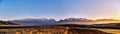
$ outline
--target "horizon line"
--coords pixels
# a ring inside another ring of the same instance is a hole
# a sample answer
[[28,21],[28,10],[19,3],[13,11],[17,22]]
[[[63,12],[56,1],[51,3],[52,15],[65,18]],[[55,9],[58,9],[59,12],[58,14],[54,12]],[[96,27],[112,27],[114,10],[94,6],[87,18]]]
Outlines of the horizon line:
[[[32,18],[28,17],[30,18],[13,18],[9,19],[5,18],[0,18],[0,20],[4,21],[15,20],[27,19],[53,19],[57,21],[67,19],[67,18],[55,19],[57,18]],[[120,19],[108,18],[100,18],[94,19],[90,18],[92,19],[88,18],[82,18],[85,19],[95,20],[102,19],[111,19],[116,20],[120,20]],[[74,17],[69,17],[72,18],[76,18]],[[83,17],[78,17],[81,18]]]

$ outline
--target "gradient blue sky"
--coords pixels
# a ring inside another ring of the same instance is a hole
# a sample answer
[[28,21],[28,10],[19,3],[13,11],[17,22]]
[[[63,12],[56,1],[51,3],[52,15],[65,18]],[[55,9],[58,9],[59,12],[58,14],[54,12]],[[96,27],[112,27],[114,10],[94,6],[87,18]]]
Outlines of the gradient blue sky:
[[118,0],[1,0],[0,5],[0,19],[3,20],[15,19],[28,18],[49,18],[60,19],[74,17],[76,18],[83,17],[91,19],[95,19],[108,18],[116,19],[120,19],[120,1]]

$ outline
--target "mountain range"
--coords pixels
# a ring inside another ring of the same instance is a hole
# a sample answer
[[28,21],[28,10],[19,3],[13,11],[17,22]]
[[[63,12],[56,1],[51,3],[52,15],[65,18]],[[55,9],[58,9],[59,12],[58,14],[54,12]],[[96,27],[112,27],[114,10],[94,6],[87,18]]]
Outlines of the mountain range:
[[12,20],[8,22],[18,23],[17,24],[30,25],[48,25],[55,24],[57,21],[53,19],[48,19],[44,18],[38,19],[34,19],[28,18],[30,19],[26,19],[16,20]]
[[0,25],[21,25],[19,24],[18,24],[6,21],[0,21]]
[[120,20],[110,19],[100,19],[94,20],[83,18],[68,18],[61,20],[57,21],[54,19],[48,19],[44,18],[36,19],[28,18],[26,19],[14,20],[9,20],[9,22],[16,23],[17,24],[30,25],[48,25],[61,24],[100,24],[97,22],[102,22],[100,23],[105,22],[110,22],[114,23],[115,21],[115,23],[120,22]]

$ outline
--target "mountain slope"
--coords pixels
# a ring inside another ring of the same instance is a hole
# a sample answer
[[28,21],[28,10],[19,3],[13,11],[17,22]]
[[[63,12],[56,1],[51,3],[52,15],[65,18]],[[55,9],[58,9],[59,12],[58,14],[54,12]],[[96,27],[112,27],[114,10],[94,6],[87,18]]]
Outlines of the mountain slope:
[[20,24],[15,24],[15,23],[4,21],[0,21],[0,25],[18,25]]
[[13,20],[9,21],[17,24],[30,25],[47,25],[60,24],[86,24],[90,25],[91,24],[96,24],[107,23],[111,23],[114,22],[112,23],[116,22],[114,23],[120,22],[120,20],[108,19],[100,19],[94,20],[83,18],[68,18],[61,20],[57,21],[54,19],[48,19],[44,18],[36,19],[26,18],[28,19],[15,20]]
[[55,23],[57,22],[53,19],[47,19],[44,18],[40,19],[27,19],[15,20],[9,22],[11,22],[19,24],[28,25],[50,25]]

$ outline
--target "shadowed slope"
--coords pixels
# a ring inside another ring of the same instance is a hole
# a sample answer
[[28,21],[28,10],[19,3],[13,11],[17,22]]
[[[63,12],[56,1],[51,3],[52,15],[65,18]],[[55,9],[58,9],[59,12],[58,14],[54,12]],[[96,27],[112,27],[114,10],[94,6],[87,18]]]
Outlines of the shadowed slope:
[[0,21],[0,25],[19,25],[17,24],[5,21]]

